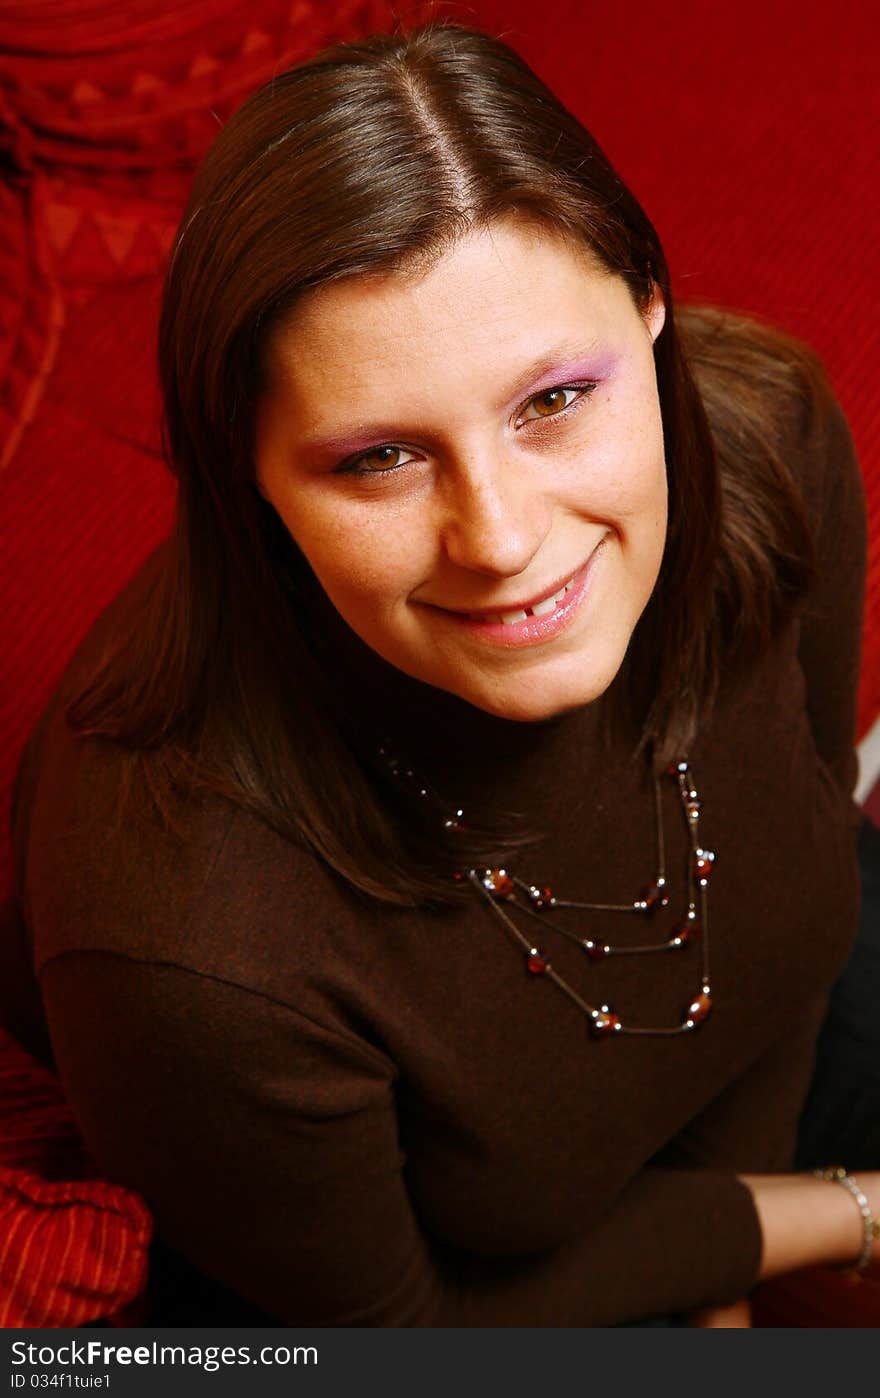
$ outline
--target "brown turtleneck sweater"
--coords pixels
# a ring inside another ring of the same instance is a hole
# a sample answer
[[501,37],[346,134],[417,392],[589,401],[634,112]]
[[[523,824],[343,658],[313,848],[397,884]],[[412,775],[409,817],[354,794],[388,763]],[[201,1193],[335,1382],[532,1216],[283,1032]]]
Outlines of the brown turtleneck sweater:
[[[114,829],[117,762],[112,744],[70,741],[60,699],[107,629],[119,623],[138,580],[115,601],[85,642],[26,750],[14,819],[21,959],[8,1014],[35,1046],[41,1026],[26,1026],[26,968],[35,967],[56,1065],[89,1147],[107,1175],[144,1193],[163,1244],[276,1322],[317,1326],[599,1326],[730,1300],[748,1292],[758,1275],[761,1236],[750,1196],[735,1173],[787,1170],[827,991],[846,960],[858,917],[853,732],[866,547],[863,493],[847,430],[840,416],[808,427],[791,450],[820,536],[820,580],[803,620],[794,621],[737,692],[728,692],[688,756],[704,803],[700,835],[718,857],[709,888],[713,1014],[693,1035],[591,1039],[583,1013],[546,977],[528,974],[523,954],[477,895],[468,910],[438,914],[364,906],[312,857],[221,800],[193,803],[182,849],[158,833]],[[427,733],[450,801],[489,789],[498,810],[517,805],[542,823],[547,836],[522,859],[522,874],[576,900],[626,902],[655,873],[652,790],[647,767],[597,742],[600,702],[540,726],[509,724],[389,675],[387,709],[415,747]],[[700,984],[699,949],[590,962],[578,946],[531,923],[559,973],[589,1002],[609,1002],[627,1023],[675,1024]],[[672,903],[650,923],[625,915],[571,914],[583,935],[625,943],[662,939],[683,909],[687,836],[674,784],[662,788]],[[20,945],[13,927],[3,955],[12,967]]]

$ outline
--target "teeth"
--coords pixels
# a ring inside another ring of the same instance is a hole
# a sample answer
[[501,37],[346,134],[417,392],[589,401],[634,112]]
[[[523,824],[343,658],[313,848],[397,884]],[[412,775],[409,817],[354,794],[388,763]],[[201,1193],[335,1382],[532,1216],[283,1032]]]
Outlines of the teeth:
[[555,594],[527,610],[520,610],[499,614],[470,614],[473,620],[484,622],[500,622],[506,625],[511,625],[524,621],[530,614],[539,617],[551,614],[557,607],[573,584],[569,581]]
[[533,606],[532,611],[533,615],[540,617],[552,613],[556,608],[558,604],[558,600],[557,596],[553,596]]

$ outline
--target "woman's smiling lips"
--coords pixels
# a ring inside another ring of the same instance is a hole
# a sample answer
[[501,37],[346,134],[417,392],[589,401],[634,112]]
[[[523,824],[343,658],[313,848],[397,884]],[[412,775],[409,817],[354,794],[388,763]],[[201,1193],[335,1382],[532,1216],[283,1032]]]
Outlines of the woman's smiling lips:
[[506,609],[490,612],[463,612],[437,607],[432,608],[466,629],[469,634],[483,641],[511,648],[531,645],[553,638],[566,627],[587,595],[606,539],[605,535],[584,564],[569,578],[550,591],[527,603],[511,604]]

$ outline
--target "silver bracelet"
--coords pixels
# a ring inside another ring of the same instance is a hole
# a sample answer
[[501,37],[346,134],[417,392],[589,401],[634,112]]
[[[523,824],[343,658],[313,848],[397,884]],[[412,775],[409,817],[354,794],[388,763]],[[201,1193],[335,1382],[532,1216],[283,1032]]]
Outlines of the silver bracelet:
[[880,1221],[874,1219],[869,1202],[855,1179],[840,1165],[832,1165],[819,1169],[813,1169],[812,1174],[817,1178],[842,1185],[857,1203],[863,1222],[863,1241],[859,1256],[852,1268],[859,1273],[865,1271],[871,1261],[875,1239],[880,1237]]

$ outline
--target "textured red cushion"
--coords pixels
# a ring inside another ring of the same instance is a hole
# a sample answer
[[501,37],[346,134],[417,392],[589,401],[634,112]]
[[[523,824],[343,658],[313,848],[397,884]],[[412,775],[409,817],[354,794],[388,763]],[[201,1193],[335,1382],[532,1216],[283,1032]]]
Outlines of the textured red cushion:
[[148,1247],[153,1225],[146,1207],[129,1191],[100,1181],[50,1182],[24,1171],[0,1167],[0,1328],[76,1327],[128,1308],[146,1291],[148,1268]]
[[327,43],[384,28],[409,7],[380,0],[208,0],[127,0],[83,5],[82,0],[43,0],[39,3],[8,3],[0,11],[0,121],[4,142],[19,169],[53,166],[95,170],[106,176],[116,171],[191,170],[206,150],[217,130],[250,91]]
[[131,1317],[146,1288],[152,1221],[146,1205],[136,1193],[93,1177],[98,1173],[83,1148],[56,1078],[27,1054],[5,1031],[0,1030],[0,1328],[77,1326],[118,1312]]

